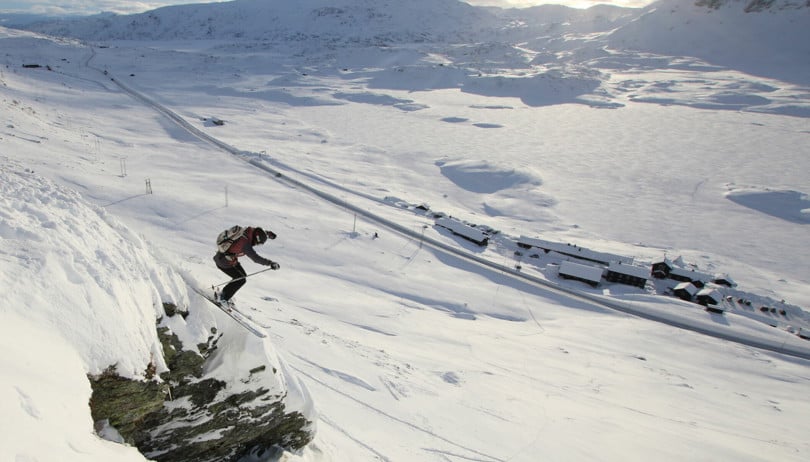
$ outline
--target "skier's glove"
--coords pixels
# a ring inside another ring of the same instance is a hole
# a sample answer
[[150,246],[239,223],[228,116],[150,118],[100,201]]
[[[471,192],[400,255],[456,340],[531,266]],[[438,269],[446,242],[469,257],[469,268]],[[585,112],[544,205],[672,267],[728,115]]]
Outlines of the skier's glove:
[[271,240],[272,240],[276,239],[277,235],[273,232],[269,230],[265,230],[268,238]]
[[272,261],[271,262],[269,265],[272,270],[276,270],[280,269],[280,265],[276,262]]

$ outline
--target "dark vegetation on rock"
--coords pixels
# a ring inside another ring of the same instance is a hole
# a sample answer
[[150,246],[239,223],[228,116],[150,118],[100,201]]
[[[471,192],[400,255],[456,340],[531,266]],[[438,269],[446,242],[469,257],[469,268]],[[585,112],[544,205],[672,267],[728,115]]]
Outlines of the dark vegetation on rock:
[[[93,392],[90,401],[91,414],[96,423],[106,421],[116,429],[126,443],[135,446],[147,457],[156,461],[175,462],[236,461],[249,454],[259,454],[282,448],[295,450],[303,447],[311,441],[310,423],[299,413],[285,413],[284,396],[274,395],[261,386],[238,393],[229,392],[226,382],[205,376],[205,363],[215,354],[220,335],[213,328],[207,343],[197,345],[197,351],[185,349],[177,336],[159,320],[157,329],[169,370],[156,377],[154,365],[147,368],[142,379],[131,379],[120,376],[113,365],[97,376],[89,376]],[[251,376],[278,372],[260,364],[249,371]],[[173,305],[167,312],[180,314]]]

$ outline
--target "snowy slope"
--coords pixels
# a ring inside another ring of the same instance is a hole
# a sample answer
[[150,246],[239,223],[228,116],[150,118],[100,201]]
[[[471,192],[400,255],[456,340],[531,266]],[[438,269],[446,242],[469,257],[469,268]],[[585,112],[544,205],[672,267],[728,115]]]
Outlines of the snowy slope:
[[[143,380],[147,369],[159,374],[168,370],[156,324],[173,332],[192,351],[210,341],[211,327],[229,323],[223,315],[203,308],[207,304],[198,298],[190,301],[187,284],[175,269],[154,257],[147,242],[102,209],[86,202],[75,189],[60,187],[17,162],[4,157],[0,170],[2,194],[0,237],[0,254],[5,270],[1,273],[4,329],[0,363],[6,372],[0,383],[4,390],[3,411],[7,418],[1,427],[3,459],[35,458],[48,460],[75,452],[89,457],[143,460],[137,451],[95,437],[88,407],[90,388],[87,378],[113,368],[122,377]],[[278,359],[274,349],[243,332],[233,332],[218,345],[218,353],[206,374],[230,384],[230,391],[245,389],[245,365],[268,364],[282,372],[281,380],[262,378],[267,391],[284,398],[289,410],[300,410],[311,419],[311,402],[306,391]],[[167,316],[163,304],[167,303],[192,312],[188,317]]]
[[[167,371],[162,343],[156,328],[169,329],[190,352],[211,341],[211,334],[232,321],[189,290],[187,280],[194,279],[166,262],[152,245],[101,206],[89,203],[80,193],[90,186],[77,177],[60,186],[36,170],[38,163],[20,162],[19,158],[3,155],[0,161],[0,250],[4,329],[1,363],[6,372],[0,382],[4,392],[3,411],[8,418],[0,429],[2,460],[71,458],[73,453],[103,459],[144,460],[135,450],[97,438],[88,405],[91,394],[88,378],[113,369],[122,377],[143,381],[148,370],[157,375]],[[299,410],[310,419],[315,414],[306,390],[279,359],[273,346],[234,329],[221,343],[206,376],[223,379],[231,393],[259,386],[281,398],[289,411]],[[70,136],[76,120],[65,114],[39,113],[24,96],[32,89],[42,89],[38,83],[8,79],[2,74],[4,116],[3,154],[17,154],[31,147],[48,146],[50,137],[68,133],[67,145],[74,143],[80,159],[94,164],[97,160],[86,131]],[[31,58],[62,56],[66,64],[84,52],[68,42],[54,42],[14,31],[3,38],[32,52]],[[262,363],[281,373],[244,381],[247,371]],[[187,316],[167,316],[164,303],[191,313]],[[60,164],[69,171],[82,164]]]
[[[23,263],[14,273],[4,273],[3,286],[8,291],[4,296],[6,307],[19,317],[31,306],[47,308],[28,314],[28,320],[44,327],[57,326],[56,332],[74,341],[79,354],[85,361],[86,373],[98,374],[111,364],[118,363],[124,376],[133,377],[145,370],[150,361],[157,361],[158,372],[165,370],[154,326],[155,320],[163,315],[162,301],[186,305],[188,301],[181,298],[183,282],[176,274],[163,270],[157,260],[143,250],[146,246],[138,236],[119,224],[105,222],[105,212],[100,214],[83,201],[75,190],[64,190],[15,164],[3,169],[4,225],[3,230],[4,258],[10,262],[19,261]],[[54,287],[73,287],[69,291],[54,290]],[[106,326],[116,326],[121,330],[109,332]],[[13,290],[24,285],[25,291]]]
[[[806,460],[808,362],[642,319],[566,293],[580,293],[702,326],[707,330],[807,349],[808,342],[794,335],[808,303],[807,165],[806,92],[799,82],[778,80],[779,68],[750,73],[693,58],[607,48],[606,34],[537,36],[529,43],[332,48],[331,42],[308,41],[306,55],[292,42],[105,42],[103,49],[3,30],[1,131],[3,299],[9,334],[3,336],[3,412],[12,417],[0,430],[3,455],[65,460],[141,460],[133,451],[96,438],[86,408],[89,391],[84,375],[112,360],[99,346],[108,341],[121,351],[117,359],[139,371],[155,342],[140,332],[160,314],[154,298],[187,299],[178,274],[208,285],[226,279],[211,263],[215,233],[234,223],[266,225],[280,236],[259,252],[281,262],[282,270],[255,276],[236,299],[270,334],[267,343],[249,345],[250,355],[277,351],[301,408],[309,407],[307,388],[319,414],[317,440],[302,453],[278,455],[283,460],[326,461],[363,460],[555,460]],[[735,296],[791,309],[789,316],[740,305],[719,316],[661,293],[666,287],[633,288],[604,282],[596,289],[556,277],[560,256],[520,254],[512,239],[522,234],[634,257],[639,264],[678,254],[704,272],[729,272],[739,284]],[[190,299],[191,325],[176,328],[194,339],[199,325],[217,322],[232,354],[214,373],[228,378],[242,354],[238,326]],[[417,204],[501,231],[485,249],[439,228]],[[88,335],[75,320],[76,311],[57,310],[52,292],[71,302],[100,301],[99,312],[74,307],[100,334]],[[503,267],[487,267],[429,245],[428,238]],[[338,207],[284,179],[304,182],[357,208]],[[522,272],[565,289],[557,292],[512,276],[516,264]],[[119,296],[130,324],[110,322]],[[384,217],[411,232],[402,233],[367,216]],[[34,294],[35,304],[17,308],[21,294]],[[98,250],[79,237],[104,235]],[[16,347],[35,353],[33,359],[12,353]],[[670,37],[650,48],[664,51]]]
[[727,67],[756,75],[775,78],[804,85],[810,85],[810,78],[805,69],[810,56],[810,34],[807,27],[810,22],[810,7],[804,2],[785,0],[777,2],[760,2],[771,5],[760,9],[745,8],[754,2],[747,1],[707,2],[720,4],[714,9],[697,3],[674,0],[659,0],[646,8],[636,20],[612,33],[609,39],[610,46],[617,49],[652,52],[661,55],[698,57],[711,64]]
[[[94,436],[88,405],[91,390],[85,374],[97,374],[115,363],[126,376],[137,376],[154,360],[158,369],[165,370],[154,321],[162,312],[162,300],[178,300],[184,291],[181,281],[144,250],[145,244],[138,236],[81,199],[76,191],[59,187],[6,158],[0,168],[2,191],[0,256],[4,269],[1,276],[3,325],[1,365],[4,421],[0,429],[3,441],[0,456],[6,460],[18,460],[22,457],[49,459],[63,455],[86,453],[94,457],[127,460],[143,460],[136,450],[101,440]],[[191,327],[189,334],[199,339],[199,332]]]

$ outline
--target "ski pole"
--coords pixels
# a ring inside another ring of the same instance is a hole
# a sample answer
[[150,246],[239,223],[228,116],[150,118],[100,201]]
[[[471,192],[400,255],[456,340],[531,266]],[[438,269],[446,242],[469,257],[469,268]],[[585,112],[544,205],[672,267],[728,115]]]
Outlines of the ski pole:
[[254,272],[238,278],[232,279],[228,281],[216,285],[212,285],[212,288],[216,288],[227,284],[231,282],[240,280],[245,279],[250,276],[251,276],[264,272],[271,270],[273,269],[271,268],[267,268],[262,270]]

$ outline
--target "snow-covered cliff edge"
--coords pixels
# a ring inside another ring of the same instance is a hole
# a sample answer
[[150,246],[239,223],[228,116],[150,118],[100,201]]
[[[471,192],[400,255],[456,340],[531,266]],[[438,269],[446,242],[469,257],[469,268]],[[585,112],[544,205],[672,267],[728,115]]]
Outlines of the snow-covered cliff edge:
[[[219,461],[278,445],[300,447],[310,440],[311,402],[305,389],[288,374],[271,344],[234,328],[222,335],[221,324],[230,318],[220,317],[198,296],[190,295],[182,276],[150,252],[149,244],[103,210],[86,202],[77,191],[57,185],[12,161],[2,160],[0,164],[0,293],[4,332],[0,337],[0,366],[4,371],[0,384],[5,389],[2,409],[7,421],[24,426],[24,455],[32,458],[74,450],[118,460],[143,460],[137,452],[121,445],[112,445],[93,436],[93,424],[102,436],[134,445],[154,460],[202,460],[200,453]],[[40,438],[47,433],[64,433],[64,438]],[[8,433],[0,423],[0,435]]]

